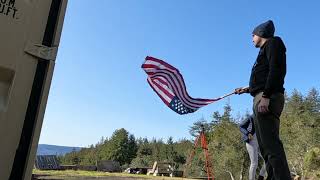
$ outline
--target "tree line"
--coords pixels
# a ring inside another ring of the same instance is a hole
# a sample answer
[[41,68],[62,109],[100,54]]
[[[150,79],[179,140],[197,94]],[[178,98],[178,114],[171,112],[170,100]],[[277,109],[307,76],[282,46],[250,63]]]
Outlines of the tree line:
[[[119,162],[123,169],[130,167],[152,167],[154,161],[171,163],[176,170],[184,170],[186,166],[186,161],[193,149],[194,139],[182,139],[174,142],[171,136],[164,143],[163,139],[157,139],[137,138],[126,130],[122,128],[115,131],[110,138],[102,138],[98,143],[87,148],[83,148],[78,152],[75,151],[59,157],[62,164],[85,165],[94,165],[101,160],[113,160]],[[285,104],[280,123],[280,134],[286,153],[291,172],[298,174],[303,177],[311,177],[320,178],[320,98],[318,89],[312,88],[305,96],[295,89],[290,95],[285,95]],[[247,179],[250,160],[245,148],[245,144],[241,139],[241,134],[238,126],[240,121],[247,116],[250,112],[242,117],[232,117],[232,107],[228,104],[226,104],[222,113],[217,111],[212,113],[211,119],[201,119],[195,122],[189,129],[190,134],[194,137],[198,136],[202,126],[205,129],[213,172],[216,179],[230,179],[231,175],[234,179]],[[198,148],[192,161],[186,172],[188,176],[205,176],[205,159],[201,149]]]

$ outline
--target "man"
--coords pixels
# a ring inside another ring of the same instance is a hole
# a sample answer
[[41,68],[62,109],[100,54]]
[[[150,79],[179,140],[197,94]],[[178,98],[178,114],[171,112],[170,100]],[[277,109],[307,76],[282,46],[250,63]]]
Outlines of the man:
[[284,44],[280,37],[274,37],[275,28],[273,22],[270,20],[257,26],[253,31],[253,42],[256,48],[260,48],[260,50],[255,63],[252,69],[249,86],[249,88],[238,88],[235,90],[236,94],[249,93],[254,97],[253,105],[254,117],[254,122],[256,130],[256,134],[260,149],[266,163],[268,176],[267,179],[282,180],[290,180],[290,174],[282,142],[279,137],[279,129],[280,117],[284,104],[284,80],[286,73],[286,49]]
[[[246,148],[249,155],[250,161],[249,176],[249,180],[255,180],[256,172],[257,166],[258,168],[258,163],[259,155],[261,156],[260,151],[259,153],[259,148],[255,131],[254,122],[254,117],[251,115],[243,119],[243,120],[239,125],[240,130],[242,134],[242,138],[243,140],[246,144]],[[264,180],[264,177],[266,173],[265,164],[264,162],[263,165],[260,171],[259,175],[258,180]]]

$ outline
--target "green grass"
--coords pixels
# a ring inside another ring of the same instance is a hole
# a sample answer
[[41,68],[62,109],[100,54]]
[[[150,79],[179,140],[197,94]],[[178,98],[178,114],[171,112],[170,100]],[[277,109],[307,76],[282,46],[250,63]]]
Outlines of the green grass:
[[176,177],[174,178],[166,177],[162,177],[158,176],[158,177],[143,175],[134,174],[120,173],[112,173],[102,172],[92,171],[72,170],[60,170],[62,171],[56,170],[40,170],[34,169],[33,172],[33,174],[42,175],[46,175],[54,177],[127,177],[143,179],[158,179],[183,180],[188,180],[185,178],[180,178]]

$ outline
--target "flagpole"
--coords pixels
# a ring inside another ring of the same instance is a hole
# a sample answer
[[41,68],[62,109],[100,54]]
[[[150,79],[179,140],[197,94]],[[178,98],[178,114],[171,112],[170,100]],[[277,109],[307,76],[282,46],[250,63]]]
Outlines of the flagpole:
[[[236,91],[232,91],[234,92],[227,94],[220,97],[219,99],[223,99],[236,93]],[[245,89],[250,88],[248,87],[243,87],[242,90]]]
[[219,99],[223,99],[234,94],[235,94],[235,92],[231,92],[233,93],[230,93],[220,97]]

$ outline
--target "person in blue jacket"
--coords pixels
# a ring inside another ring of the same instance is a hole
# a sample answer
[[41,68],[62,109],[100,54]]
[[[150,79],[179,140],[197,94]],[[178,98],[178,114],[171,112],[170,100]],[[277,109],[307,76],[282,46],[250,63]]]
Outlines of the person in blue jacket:
[[[250,159],[249,179],[250,180],[255,180],[256,172],[256,170],[258,166],[258,157],[259,155],[262,157],[259,151],[259,147],[255,131],[254,124],[253,115],[246,117],[239,125],[242,136],[243,141],[246,143],[246,148],[248,152]],[[263,165],[260,171],[258,180],[263,180],[265,175],[266,175],[265,163],[263,163]]]

